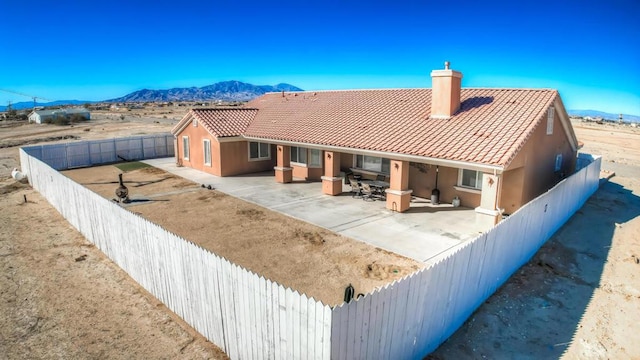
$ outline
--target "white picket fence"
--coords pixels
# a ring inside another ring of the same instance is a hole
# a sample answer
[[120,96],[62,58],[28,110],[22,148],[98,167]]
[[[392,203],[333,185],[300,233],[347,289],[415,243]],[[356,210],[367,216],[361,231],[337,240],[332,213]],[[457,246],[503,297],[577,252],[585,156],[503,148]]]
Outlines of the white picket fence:
[[174,156],[173,134],[160,134],[98,140],[83,141],[31,146],[23,148],[28,154],[44,162],[56,170],[62,170],[81,167],[87,167],[126,160],[130,161]]
[[529,203],[488,231],[474,239],[463,244],[450,255],[431,266],[397,281],[356,301],[336,307],[332,312],[331,359],[418,359],[433,351],[459,328],[469,316],[519,268],[526,263],[549,238],[571,217],[598,188],[601,158],[582,155],[583,164],[591,158],[591,163]]
[[384,287],[355,301],[333,308],[263,278],[185,240],[101,197],[59,173],[35,157],[47,153],[46,147],[36,152],[31,147],[20,150],[22,168],[35,188],[77,229],[141,285],[207,338],[221,348],[233,359],[418,359],[433,351],[457,329],[514,272],[529,260],[546,240],[570,218],[598,188],[601,159],[586,155],[581,156],[581,169],[501,222],[496,227],[461,245],[450,255],[433,265]]
[[21,149],[20,154],[22,170],[27,174],[32,185],[77,229],[137,282],[208,339],[217,345],[233,359],[328,359],[330,350],[331,308],[321,303],[250,272],[156,225],[79,185]]

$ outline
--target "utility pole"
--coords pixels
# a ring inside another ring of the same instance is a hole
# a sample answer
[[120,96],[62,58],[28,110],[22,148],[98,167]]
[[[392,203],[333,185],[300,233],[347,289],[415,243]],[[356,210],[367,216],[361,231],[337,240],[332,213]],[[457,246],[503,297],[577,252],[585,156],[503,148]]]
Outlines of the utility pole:
[[[54,100],[47,99],[39,96],[35,96],[26,94],[19,92],[11,90],[4,89],[0,89],[0,91],[2,91],[19,95],[31,98],[32,100],[33,98],[33,110],[35,111],[37,103],[37,99],[39,99],[47,101],[52,101]],[[11,104],[11,102],[9,102],[9,107]]]

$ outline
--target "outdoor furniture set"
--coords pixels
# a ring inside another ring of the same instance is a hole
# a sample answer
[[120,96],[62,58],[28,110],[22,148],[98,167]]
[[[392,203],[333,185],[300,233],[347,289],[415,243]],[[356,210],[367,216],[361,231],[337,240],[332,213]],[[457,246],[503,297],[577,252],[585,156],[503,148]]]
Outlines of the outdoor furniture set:
[[352,198],[360,198],[366,201],[386,200],[386,195],[385,190],[391,185],[385,181],[384,175],[378,175],[376,180],[363,179],[361,175],[355,174],[349,178],[349,180],[351,187]]

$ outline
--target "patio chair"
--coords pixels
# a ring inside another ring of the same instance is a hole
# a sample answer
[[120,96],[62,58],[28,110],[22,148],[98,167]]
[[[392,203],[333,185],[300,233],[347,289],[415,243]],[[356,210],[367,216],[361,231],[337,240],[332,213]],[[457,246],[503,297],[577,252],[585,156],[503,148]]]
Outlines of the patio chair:
[[386,195],[385,188],[383,187],[376,186],[372,188],[374,195],[374,197],[378,200],[386,200]]
[[362,189],[359,183],[355,180],[350,178],[349,180],[351,187],[351,191],[353,199],[354,198],[362,198],[363,194]]
[[371,187],[368,183],[364,183],[363,181],[362,186],[362,199],[366,201],[367,200],[375,200],[375,194]]

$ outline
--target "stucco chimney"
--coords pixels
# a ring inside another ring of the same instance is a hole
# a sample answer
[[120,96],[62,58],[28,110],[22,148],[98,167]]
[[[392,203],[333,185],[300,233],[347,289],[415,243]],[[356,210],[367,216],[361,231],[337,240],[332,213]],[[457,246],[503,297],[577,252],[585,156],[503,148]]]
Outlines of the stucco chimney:
[[432,92],[431,115],[432,118],[450,118],[460,107],[460,98],[462,73],[454,70],[449,69],[450,63],[446,61],[444,70],[434,70],[431,72],[432,82]]

